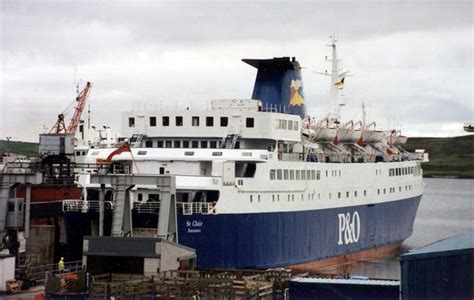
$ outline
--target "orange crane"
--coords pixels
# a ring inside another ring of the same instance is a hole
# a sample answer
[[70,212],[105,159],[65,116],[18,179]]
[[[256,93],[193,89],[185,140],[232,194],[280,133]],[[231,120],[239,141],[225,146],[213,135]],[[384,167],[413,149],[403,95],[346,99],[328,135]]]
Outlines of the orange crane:
[[92,82],[88,82],[84,88],[78,95],[75,100],[77,104],[69,126],[66,128],[64,120],[64,112],[58,115],[58,119],[53,127],[49,133],[52,134],[75,134],[80,121],[81,116],[84,109],[92,86]]

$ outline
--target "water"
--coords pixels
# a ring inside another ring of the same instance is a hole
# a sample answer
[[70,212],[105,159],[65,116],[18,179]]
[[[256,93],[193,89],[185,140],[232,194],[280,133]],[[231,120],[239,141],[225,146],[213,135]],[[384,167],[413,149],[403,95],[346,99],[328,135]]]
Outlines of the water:
[[401,251],[397,256],[391,256],[376,260],[371,260],[338,267],[327,271],[331,273],[341,274],[347,272],[354,275],[363,275],[372,278],[400,279],[400,266],[398,256],[399,254],[404,253],[411,249],[418,248],[437,241],[451,237],[465,232],[474,230],[474,180],[470,179],[449,179],[425,178],[425,191],[419,207],[415,221],[413,235],[402,244]]

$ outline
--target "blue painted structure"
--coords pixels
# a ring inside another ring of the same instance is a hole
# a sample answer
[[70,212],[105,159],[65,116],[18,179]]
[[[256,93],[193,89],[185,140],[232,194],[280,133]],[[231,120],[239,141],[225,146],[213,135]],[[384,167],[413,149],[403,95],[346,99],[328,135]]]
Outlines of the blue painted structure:
[[446,239],[407,253],[401,256],[401,277],[402,299],[474,299],[474,232],[468,232],[452,238]]
[[335,279],[315,278],[296,278],[289,281],[288,286],[290,299],[315,299],[334,300],[339,299],[344,300],[349,299],[353,300],[372,299],[397,300],[399,299],[399,292],[400,282],[396,281],[374,280]]
[[258,69],[254,87],[252,95],[252,99],[262,100],[262,105],[264,110],[281,112],[298,115],[305,119],[307,114],[304,99],[301,70],[299,63],[295,58],[285,57],[280,58],[266,59],[242,59],[242,61]]
[[[418,197],[378,204],[316,210],[289,212],[237,214],[201,215],[178,215],[178,243],[196,249],[198,268],[266,268],[299,264],[382,246],[403,241],[412,234],[414,220],[421,196]],[[358,242],[346,245],[339,245],[339,224],[338,213],[353,213],[357,211],[360,217],[360,236]]]

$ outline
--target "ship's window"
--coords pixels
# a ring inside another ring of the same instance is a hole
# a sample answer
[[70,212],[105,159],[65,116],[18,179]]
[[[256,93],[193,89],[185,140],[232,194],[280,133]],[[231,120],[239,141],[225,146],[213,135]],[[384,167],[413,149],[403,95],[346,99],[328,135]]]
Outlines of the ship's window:
[[160,201],[160,195],[158,194],[149,194],[148,197],[148,201],[151,202],[156,202]]
[[329,193],[329,199],[333,198],[332,197],[332,195],[333,194]]
[[283,175],[284,180],[288,180],[288,171],[286,168],[283,172],[284,176]]
[[164,173],[165,175],[165,168],[164,167],[160,167],[159,170],[159,174],[163,175]]
[[135,125],[135,118],[133,117],[129,117],[131,118],[128,118],[129,127],[134,127]]
[[199,126],[199,116],[193,116],[192,119],[192,126],[196,127]]
[[163,116],[162,119],[162,126],[169,126],[170,121],[169,120],[169,116]]
[[291,197],[292,197],[292,201],[294,201],[294,194],[292,194]]
[[153,142],[151,140],[147,140],[145,143],[145,147],[149,148],[153,147]]
[[199,146],[199,142],[198,141],[194,141],[193,139],[192,144],[192,148],[198,148]]
[[180,148],[181,146],[181,141],[179,140],[175,140],[174,143],[174,148]]
[[76,151],[76,156],[81,156],[81,152],[80,151]]
[[158,149],[159,148],[163,148],[163,141],[158,141],[157,144]]
[[293,121],[289,120],[288,123],[288,129],[291,130],[292,130],[293,126]]
[[272,198],[272,202],[275,202],[275,195],[273,193]]
[[301,179],[303,180],[307,179],[305,177],[307,176],[305,176],[306,174],[305,170],[301,170]]
[[383,194],[386,194],[386,189],[384,188],[383,190]]
[[281,169],[277,169],[277,178],[278,180],[282,180],[282,170]]
[[411,167],[411,174],[415,173],[414,172],[414,167]]
[[354,197],[357,197],[357,191],[354,191]]
[[316,175],[316,179],[319,180],[320,180],[321,177],[320,170],[317,170]]
[[339,200],[341,197],[341,192],[338,192],[337,196]]
[[183,148],[188,148],[189,146],[189,141],[185,140],[183,142]]
[[326,172],[326,177],[328,177],[328,170],[326,170],[326,171],[325,174]]
[[256,196],[258,197],[258,202],[260,202],[260,195]]
[[201,141],[201,148],[207,148],[208,145],[207,141]]
[[318,200],[320,200],[320,193],[318,193]]
[[165,148],[171,148],[172,146],[172,141],[165,141]]
[[296,179],[296,180],[300,180],[300,170],[296,170],[296,177],[295,175]]
[[246,127],[249,128],[253,128],[254,126],[254,118],[246,118]]
[[252,204],[253,200],[253,195],[250,195],[250,201]]
[[307,180],[311,180],[311,171],[309,170],[307,170],[306,174],[306,178]]
[[137,200],[139,201],[143,201],[143,194],[142,193],[138,193],[137,197],[138,195]]
[[220,120],[220,125],[221,127],[225,127],[228,126],[228,117],[221,117]]
[[380,189],[377,189],[377,194],[380,195]]
[[238,180],[238,185],[243,185],[243,180],[241,179]]
[[234,148],[236,149],[240,149],[240,143],[241,142],[237,141]]
[[213,149],[217,148],[217,142],[215,141],[210,141],[210,148],[215,148]]
[[364,196],[368,195],[367,194],[366,190],[364,190]]
[[350,195],[349,191],[346,191],[346,198],[349,198],[349,194]]
[[282,120],[282,129],[287,129],[287,120]]
[[156,117],[150,117],[149,119],[149,123],[150,127],[156,127]]
[[294,130],[297,131],[299,127],[298,123],[299,124],[298,122],[294,122]]
[[280,200],[280,195],[278,193],[277,198],[277,202],[281,201]]
[[275,180],[276,172],[276,170],[275,169],[271,169],[270,172],[270,180]]
[[282,123],[283,125],[283,120],[279,119],[278,120],[278,124],[277,129],[281,129],[283,127]]
[[146,155],[147,151],[138,151],[137,155]]
[[402,191],[402,187],[400,185],[399,190],[400,193]]
[[176,126],[183,126],[183,117],[181,116],[176,116],[175,119]]
[[192,151],[186,151],[185,154],[185,156],[194,156],[194,152]]
[[316,171],[315,170],[311,170],[311,176],[312,180],[315,180],[316,178]]
[[341,174],[341,170],[339,170],[339,177],[343,176]]
[[82,156],[85,156],[86,155],[86,151],[82,151]]
[[207,116],[206,119],[206,125],[207,127],[211,127],[215,125],[213,125],[214,121],[214,118],[211,116]]
[[295,174],[294,170],[290,170],[290,180],[294,180],[294,174],[295,176],[294,172]]
[[223,152],[219,152],[221,151],[217,152],[212,152],[212,156],[222,156],[223,154]]

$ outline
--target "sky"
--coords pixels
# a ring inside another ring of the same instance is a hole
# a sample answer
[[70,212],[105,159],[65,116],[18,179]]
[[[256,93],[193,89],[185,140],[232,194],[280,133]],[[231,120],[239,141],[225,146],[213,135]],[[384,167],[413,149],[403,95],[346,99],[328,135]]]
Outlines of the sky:
[[[0,140],[8,136],[13,140],[38,141],[38,135],[53,126],[59,113],[63,112],[75,99],[77,82],[91,81],[93,85],[90,96],[91,124],[98,126],[110,126],[115,134],[121,128],[121,112],[141,108],[162,110],[188,107],[203,109],[207,107],[211,99],[250,99],[257,70],[241,62],[241,58],[264,58],[295,56],[302,66],[305,99],[310,115],[320,119],[328,113],[330,79],[313,72],[329,70],[329,63],[323,58],[330,55],[329,36],[335,33],[338,38],[338,53],[345,70],[350,70],[352,76],[345,79],[343,120],[360,120],[362,116],[361,104],[365,102],[369,121],[376,121],[378,129],[397,129],[410,136],[455,136],[465,134],[462,129],[463,122],[474,121],[473,78],[473,1],[286,1],[185,1],[171,2],[149,1],[44,1],[0,0]],[[73,115],[70,109],[67,120]]]

